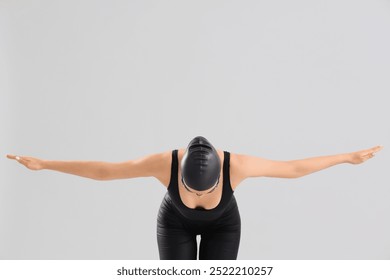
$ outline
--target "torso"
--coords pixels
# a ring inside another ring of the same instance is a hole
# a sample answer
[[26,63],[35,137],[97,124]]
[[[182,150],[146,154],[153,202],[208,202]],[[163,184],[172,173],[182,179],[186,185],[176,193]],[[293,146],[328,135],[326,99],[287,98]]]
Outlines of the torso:
[[[181,177],[181,173],[180,166],[181,160],[185,152],[185,149],[178,149],[178,178],[179,194],[183,204],[189,208],[195,209],[197,207],[201,207],[205,209],[212,209],[216,207],[220,203],[222,195],[223,185],[223,163],[221,166],[221,174],[219,184],[217,188],[212,193],[205,195],[201,196],[197,196],[196,194],[188,192],[184,187],[180,179]],[[234,191],[238,184],[234,171],[234,156],[232,153],[230,156],[230,182],[232,190]],[[168,172],[164,172],[164,177],[160,181],[165,185],[163,186],[168,187],[170,179],[171,167],[171,160],[170,156],[171,152],[169,152],[169,159],[167,163],[167,168]],[[219,156],[222,163],[224,162],[224,152],[221,150],[217,150]]]

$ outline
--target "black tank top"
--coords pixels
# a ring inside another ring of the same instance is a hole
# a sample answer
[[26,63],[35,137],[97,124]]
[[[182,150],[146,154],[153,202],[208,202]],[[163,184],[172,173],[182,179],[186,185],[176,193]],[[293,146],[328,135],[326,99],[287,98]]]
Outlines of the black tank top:
[[236,206],[236,202],[233,194],[234,192],[231,187],[230,180],[230,174],[229,170],[230,164],[230,153],[224,150],[223,177],[223,186],[222,195],[221,199],[219,203],[215,208],[209,209],[205,209],[201,208],[193,209],[186,206],[182,201],[179,194],[178,185],[178,150],[173,150],[172,153],[171,176],[170,181],[168,188],[168,193],[174,207],[186,218],[192,220],[207,221],[211,221],[216,219],[219,217],[229,208]]

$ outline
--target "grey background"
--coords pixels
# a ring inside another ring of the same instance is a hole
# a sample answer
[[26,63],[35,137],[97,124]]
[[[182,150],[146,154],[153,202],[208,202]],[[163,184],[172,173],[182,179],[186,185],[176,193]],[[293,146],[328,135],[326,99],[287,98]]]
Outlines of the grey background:
[[156,235],[156,217],[165,189],[155,178],[138,178],[127,180],[99,181],[47,170],[33,172],[4,157],[8,153],[57,160],[94,160],[115,162],[139,158],[148,154],[185,147],[194,136],[203,135],[220,149],[278,160],[288,160],[356,151],[381,144],[386,147],[375,158],[361,165],[342,164],[298,179],[252,178],[243,182],[236,190],[242,221],[242,236],[238,259],[390,259],[390,181],[388,174],[390,141],[388,100],[390,69],[390,2],[382,0],[286,1],[78,1],[21,1],[1,0],[0,5],[0,68],[1,116],[0,259],[158,259]]

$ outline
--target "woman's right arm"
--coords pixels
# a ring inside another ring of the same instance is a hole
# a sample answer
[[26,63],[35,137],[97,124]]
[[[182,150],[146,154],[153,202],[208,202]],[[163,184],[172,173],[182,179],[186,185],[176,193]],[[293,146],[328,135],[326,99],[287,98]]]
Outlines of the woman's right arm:
[[108,180],[123,179],[139,177],[147,177],[151,176],[155,177],[161,181],[166,175],[168,165],[167,161],[170,157],[170,152],[163,152],[165,153],[152,154],[139,159],[116,163],[96,161],[62,161],[44,160],[36,158],[23,156],[7,155],[8,159],[13,159],[24,165],[31,170],[40,170],[44,169],[57,171],[97,180]]

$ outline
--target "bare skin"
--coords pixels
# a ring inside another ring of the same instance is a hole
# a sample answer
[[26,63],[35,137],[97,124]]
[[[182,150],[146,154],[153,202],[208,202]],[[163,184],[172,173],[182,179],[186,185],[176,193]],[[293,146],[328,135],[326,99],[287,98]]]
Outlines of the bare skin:
[[[171,150],[160,153],[152,154],[135,160],[113,163],[109,162],[89,161],[54,161],[25,156],[7,155],[7,158],[18,161],[21,164],[31,170],[40,170],[45,169],[52,170],[89,178],[96,180],[105,180],[126,179],[140,177],[155,177],[167,188],[169,184],[171,169],[172,151]],[[382,146],[376,146],[372,148],[349,153],[286,161],[276,161],[263,158],[240,154],[230,153],[230,185],[234,191],[243,180],[252,177],[297,178],[331,167],[340,163],[358,164],[362,163],[373,157],[378,152],[384,147]],[[223,180],[223,166],[221,166],[221,174],[219,183],[215,190],[210,193],[190,189],[192,192],[188,192],[182,184],[181,179],[181,170],[179,168],[178,175],[179,194],[184,204],[189,208],[202,207],[206,209],[211,209],[216,207],[221,200]],[[186,149],[182,148],[178,150],[179,167]],[[224,157],[223,150],[217,150],[222,164]]]

